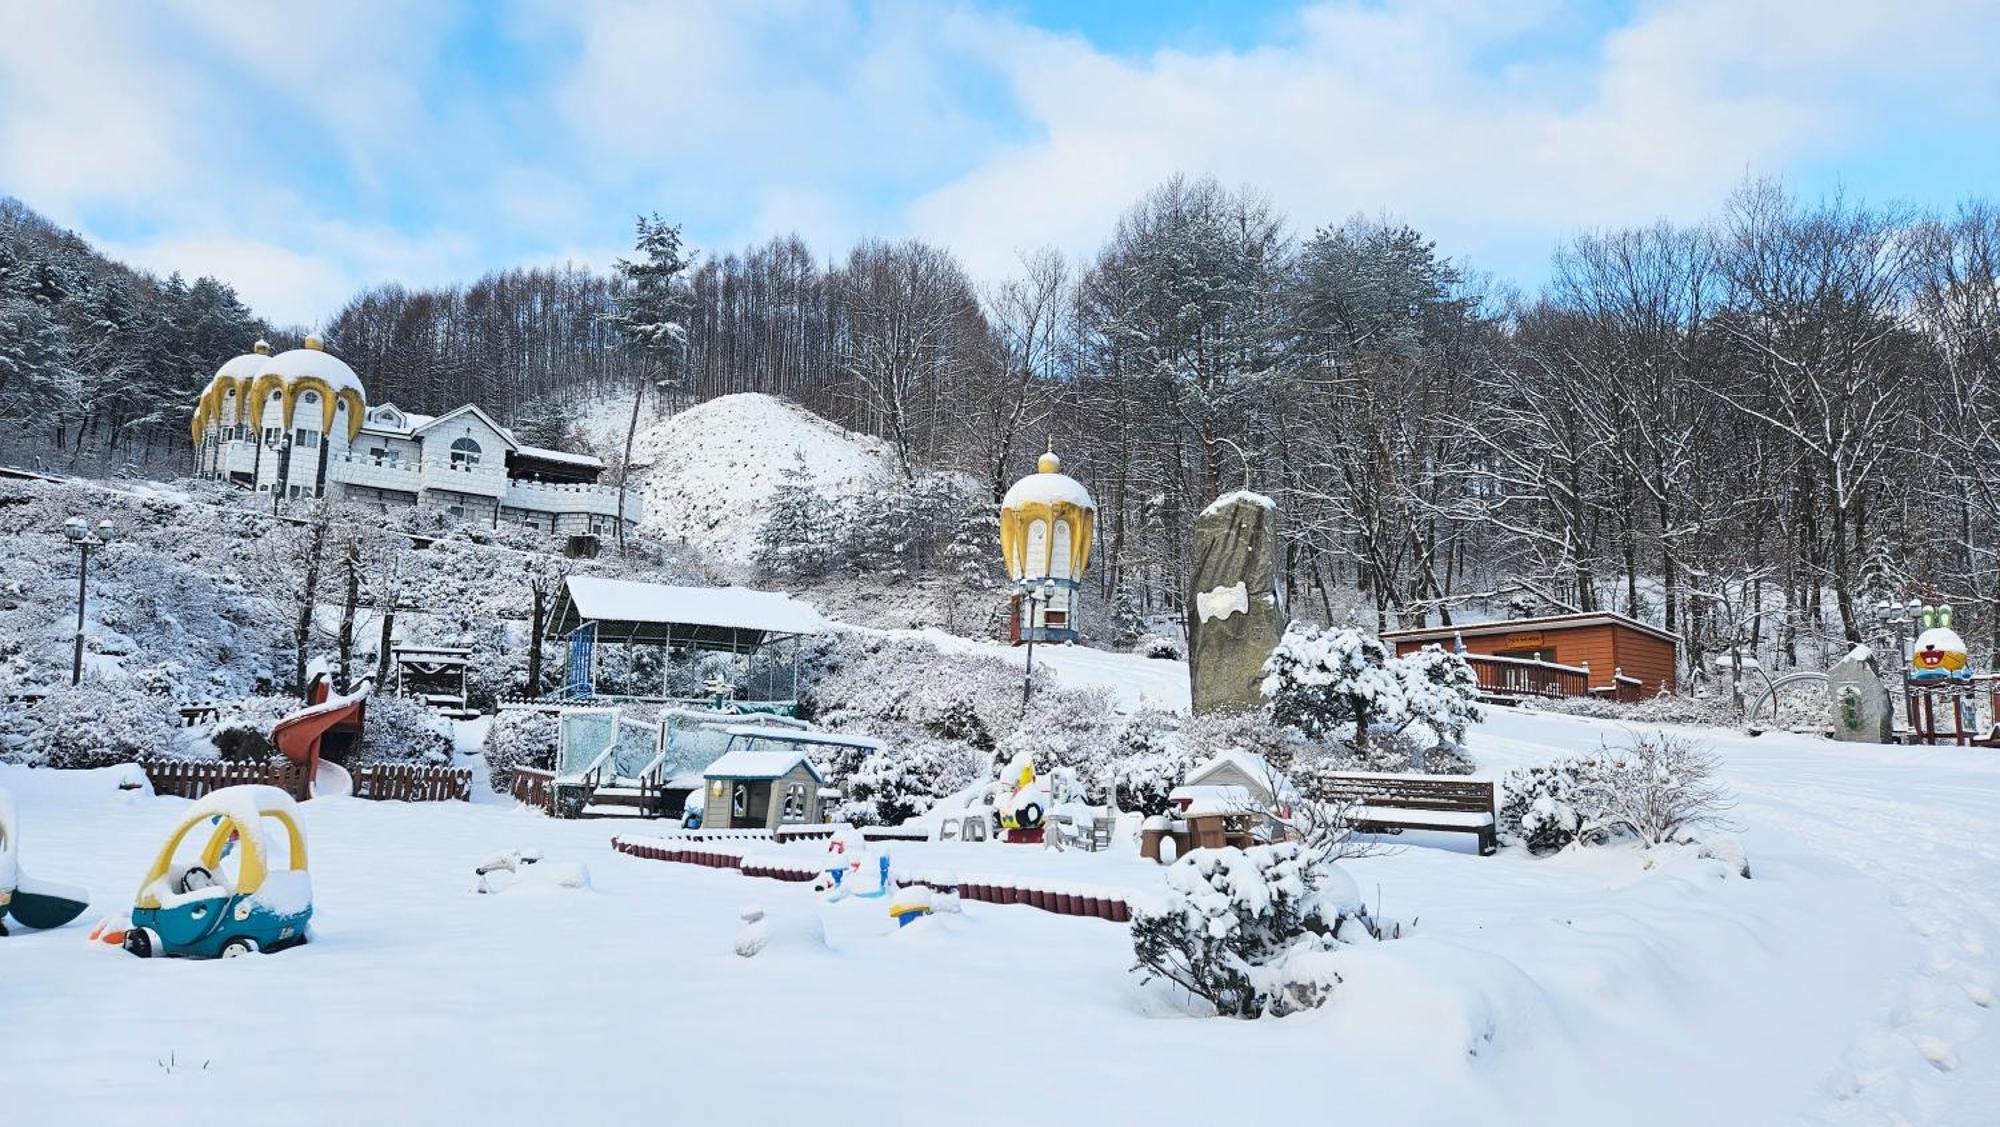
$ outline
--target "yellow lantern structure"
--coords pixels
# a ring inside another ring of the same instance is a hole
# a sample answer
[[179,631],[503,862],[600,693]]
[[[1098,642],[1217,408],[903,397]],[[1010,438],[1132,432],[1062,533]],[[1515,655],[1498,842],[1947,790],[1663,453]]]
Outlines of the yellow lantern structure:
[[999,517],[1001,548],[1010,579],[1014,582],[1010,636],[1014,642],[1069,642],[1078,638],[1072,622],[1075,603],[1093,540],[1096,504],[1082,484],[1061,472],[1061,461],[1052,451],[1040,456],[1037,472],[1015,483],[1002,500]]

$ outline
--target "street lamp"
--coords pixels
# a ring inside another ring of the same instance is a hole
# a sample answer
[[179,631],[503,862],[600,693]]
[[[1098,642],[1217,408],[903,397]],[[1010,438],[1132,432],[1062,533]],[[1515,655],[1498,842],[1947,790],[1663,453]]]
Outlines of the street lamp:
[[1029,703],[1032,685],[1034,646],[1036,635],[1044,628],[1042,624],[1043,616],[1036,611],[1046,606],[1053,597],[1057,586],[1053,579],[1045,579],[1038,585],[1030,585],[1021,597],[1028,604],[1025,620],[1029,628],[1023,631],[1027,636],[1027,647],[1023,691],[1023,711],[1025,716]]
[[80,684],[84,647],[86,590],[88,565],[91,548],[107,546],[117,538],[117,530],[109,519],[100,520],[93,529],[83,518],[72,516],[65,522],[63,530],[67,540],[80,551],[80,560],[77,611],[73,656],[72,685]]

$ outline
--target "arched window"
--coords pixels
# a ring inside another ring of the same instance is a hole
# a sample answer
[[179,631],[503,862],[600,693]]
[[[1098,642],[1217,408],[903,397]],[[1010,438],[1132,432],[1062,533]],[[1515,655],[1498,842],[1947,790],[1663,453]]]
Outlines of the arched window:
[[481,448],[477,442],[469,437],[463,437],[450,444],[450,461],[453,466],[459,468],[470,468],[478,465],[481,457]]
[[317,405],[319,401],[317,393],[310,391],[306,391],[300,394],[300,403],[307,406]]

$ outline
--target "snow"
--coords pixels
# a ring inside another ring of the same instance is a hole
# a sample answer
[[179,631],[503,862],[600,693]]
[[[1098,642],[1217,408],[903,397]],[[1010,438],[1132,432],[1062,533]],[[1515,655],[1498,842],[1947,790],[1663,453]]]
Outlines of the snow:
[[761,724],[748,725],[732,725],[724,729],[728,735],[795,744],[817,744],[849,747],[870,750],[879,750],[884,746],[882,741],[868,737],[811,730],[804,727],[784,727]]
[[650,534],[694,545],[720,565],[746,569],[752,562],[770,502],[783,476],[796,465],[795,453],[803,456],[807,474],[823,494],[843,497],[881,488],[893,479],[894,458],[883,442],[845,430],[797,406],[772,396],[746,393],[716,398],[642,430],[634,442],[633,465],[646,467],[642,488],[646,509],[641,528]]
[[519,456],[540,460],[602,469],[604,465],[602,460],[592,455],[549,449],[525,445],[517,445],[516,452]]
[[1218,497],[1203,510],[1201,516],[1206,517],[1238,503],[1243,503],[1266,509],[1276,509],[1275,502],[1268,496],[1250,490],[1238,490]]
[[[1189,710],[1191,692],[1186,662],[1149,658],[1136,654],[1114,652],[1071,644],[1037,644],[1032,651],[1037,670],[1049,670],[1064,687],[1081,690],[1103,690],[1120,710],[1131,711],[1145,706],[1184,713]],[[965,638],[933,627],[920,630],[883,631],[892,635],[921,638],[944,652],[991,657],[1024,666],[1028,648]]]
[[351,389],[365,397],[365,390],[359,377],[350,366],[336,357],[320,349],[301,348],[287,351],[268,358],[257,370],[258,377],[275,375],[286,380],[317,378],[323,381],[335,392],[345,389]]
[[1029,504],[1066,504],[1095,512],[1095,502],[1083,485],[1067,475],[1059,472],[1037,472],[1020,479],[1006,492],[1001,503],[1002,510],[1016,509]]
[[704,777],[715,779],[776,779],[804,762],[816,779],[821,779],[821,773],[802,750],[756,750],[738,749],[726,752],[707,767],[703,773]]
[[591,619],[731,627],[781,634],[814,634],[828,629],[828,623],[813,606],[781,593],[738,587],[693,587],[664,585],[591,576],[569,576],[565,583],[580,616]]
[[[825,1124],[932,1122],[941,1108],[991,1100],[996,1078],[1029,1077],[1038,1107],[1114,1110],[1118,1122],[1236,1121],[1246,1108],[1327,1109],[1357,1123],[1615,1123],[1623,1127],[1812,1123],[1988,1124],[2000,1090],[1995,953],[2000,951],[2000,758],[1983,749],[1889,747],[1687,729],[1715,743],[1754,880],[1690,849],[1580,849],[1537,860],[1514,848],[1480,859],[1466,835],[1403,834],[1385,854],[1342,862],[1372,914],[1404,923],[1407,936],[1330,955],[1341,981],[1323,1010],[1277,1021],[1194,1020],[1170,987],[1138,987],[1126,927],[981,902],[896,930],[882,899],[825,904],[805,886],[612,853],[605,822],[556,821],[503,805],[317,799],[299,808],[313,848],[314,942],[290,952],[224,962],[141,961],[85,940],[81,925],[0,939],[8,1113],[24,1122],[178,1121],[221,1105],[270,1123],[564,1122],[577,1117],[576,1047],[658,1046],[671,1073],[674,1116],[698,1123],[742,1119],[747,1092],[759,1108],[805,1109]],[[68,772],[0,766],[34,853],[115,906],[191,803],[117,791],[118,770]],[[1164,888],[1165,871],[1133,854],[955,842],[893,845],[897,871],[1143,896]],[[1497,709],[1469,738],[1484,775],[1624,738],[1621,724]],[[522,848],[588,865],[591,893],[479,896],[468,890],[471,861]],[[586,1082],[588,1119],[608,1122],[659,1115],[658,1085]],[[735,954],[746,905],[759,905],[764,926],[754,959]],[[824,858],[823,849],[744,842],[744,855]]]

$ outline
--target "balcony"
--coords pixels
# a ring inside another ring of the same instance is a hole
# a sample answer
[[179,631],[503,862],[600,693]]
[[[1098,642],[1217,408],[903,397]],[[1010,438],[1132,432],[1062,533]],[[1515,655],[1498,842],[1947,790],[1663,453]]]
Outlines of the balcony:
[[376,458],[350,452],[330,458],[328,466],[328,481],[346,485],[418,494],[423,487],[423,474],[417,464],[391,458]]
[[221,444],[218,454],[218,472],[223,474],[252,472],[256,466],[257,448],[255,443],[241,440],[230,440]]
[[[567,483],[515,480],[508,482],[503,504],[511,507],[539,512],[592,514],[615,518],[618,512],[618,489],[614,486],[585,483]],[[625,519],[637,522],[643,509],[637,490],[627,492],[625,504]]]
[[422,463],[423,488],[446,490],[458,493],[500,499],[509,491],[510,483],[503,467],[474,464],[470,465],[442,460],[428,459]]

